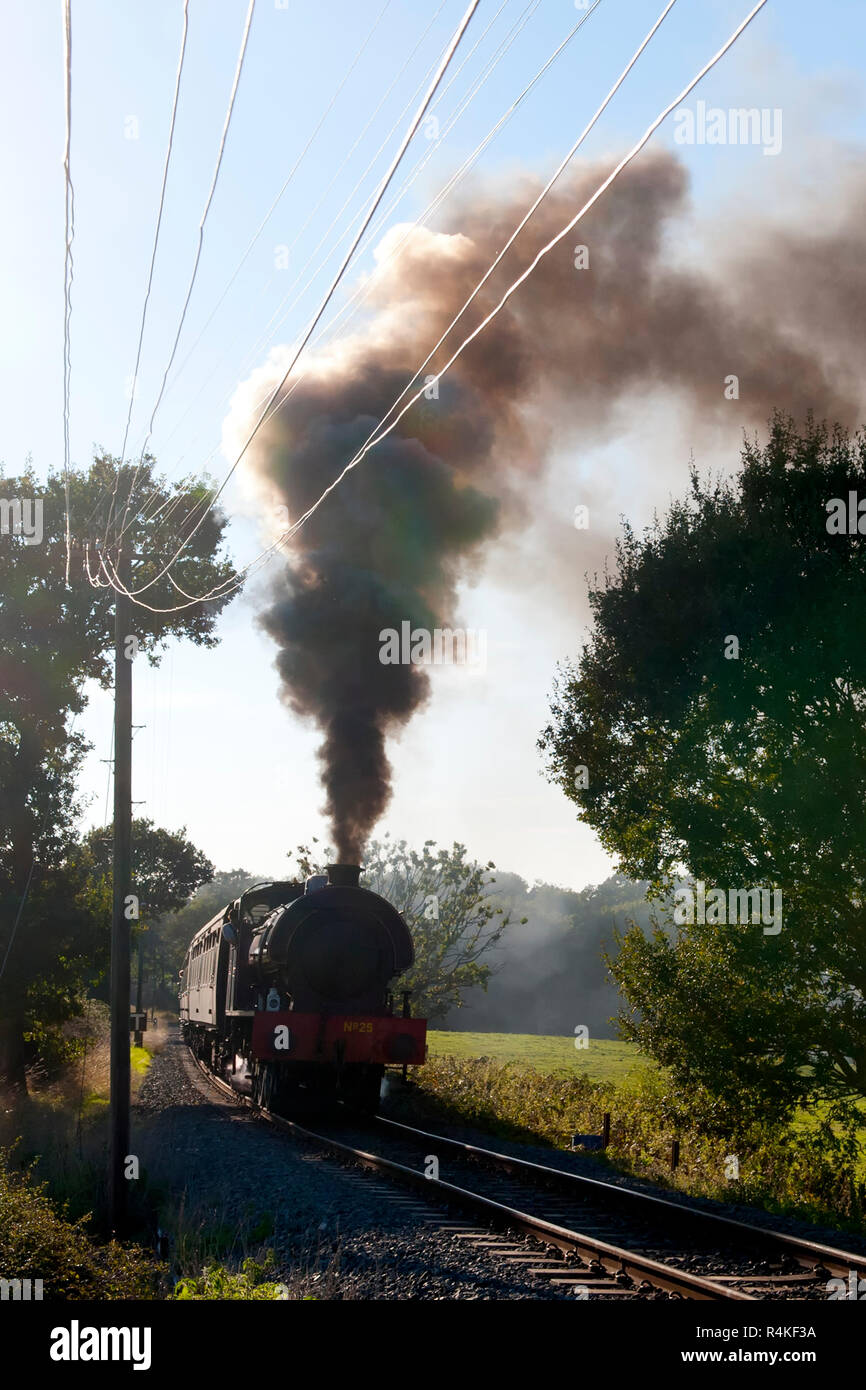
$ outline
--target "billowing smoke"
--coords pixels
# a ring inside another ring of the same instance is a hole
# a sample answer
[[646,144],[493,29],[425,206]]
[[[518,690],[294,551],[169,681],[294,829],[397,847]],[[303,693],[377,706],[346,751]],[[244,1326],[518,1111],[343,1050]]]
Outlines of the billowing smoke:
[[[827,233],[793,229],[768,246],[757,229],[747,249],[707,267],[678,254],[670,232],[687,210],[687,174],[674,156],[658,152],[631,166],[571,235],[555,249],[440,383],[438,398],[418,402],[391,436],[354,469],[293,540],[293,553],[260,621],[276,643],[285,701],[320,727],[324,786],[338,855],[356,862],[391,793],[386,741],[427,701],[431,687],[425,667],[380,662],[381,630],[458,628],[457,591],[497,534],[532,515],[533,492],[554,443],[596,441],[612,426],[615,407],[634,393],[662,388],[676,407],[705,420],[732,408],[724,393],[725,378],[737,374],[740,423],[762,425],[775,407],[854,422],[860,397],[844,347],[858,340],[858,301],[847,288],[864,205],[863,184],[848,188],[848,211]],[[364,326],[336,347],[303,359],[303,376],[282,409],[258,435],[251,458],[258,482],[296,518],[316,499],[368,436],[500,249],[537,189],[528,183],[505,194],[488,192],[454,211],[444,232],[414,229],[399,255],[386,259],[407,229],[393,229],[380,247]],[[581,168],[544,204],[427,371],[432,373],[494,304],[535,252],[566,222],[611,165]],[[283,371],[278,355],[238,393],[234,424],[240,434],[255,415],[254,405]],[[827,289],[820,297],[802,290],[803,266],[817,257]],[[844,293],[832,269],[837,253],[846,267]]]

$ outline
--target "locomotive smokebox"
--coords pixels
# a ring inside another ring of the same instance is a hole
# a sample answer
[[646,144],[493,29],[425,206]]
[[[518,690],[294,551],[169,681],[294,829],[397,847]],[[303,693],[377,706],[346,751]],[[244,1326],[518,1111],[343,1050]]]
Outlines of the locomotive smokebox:
[[360,866],[351,864],[328,865],[328,882],[311,891],[300,893],[275,910],[253,928],[248,954],[250,977],[257,986],[273,986],[292,998],[294,1011],[322,1013],[351,1006],[354,1010],[382,1013],[390,980],[413,965],[412,939],[402,916],[390,902],[359,885]]
[[361,871],[361,866],[352,864],[331,864],[326,866],[329,886],[340,887],[346,886],[358,888]]

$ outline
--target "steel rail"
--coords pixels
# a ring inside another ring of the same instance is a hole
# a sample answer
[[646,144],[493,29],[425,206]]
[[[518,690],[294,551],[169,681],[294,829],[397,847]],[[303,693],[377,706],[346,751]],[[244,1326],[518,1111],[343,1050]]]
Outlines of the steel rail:
[[316,1144],[375,1171],[383,1173],[430,1196],[434,1193],[474,1213],[483,1213],[493,1225],[512,1230],[517,1229],[555,1246],[565,1253],[575,1252],[594,1261],[610,1273],[624,1272],[656,1287],[689,1299],[703,1301],[729,1300],[756,1301],[751,1295],[665,1264],[634,1252],[544,1220],[438,1178],[427,1177],[425,1173],[318,1133],[265,1109],[218,1077],[198,1058],[190,1053],[208,1081],[233,1099],[246,1105],[255,1115],[294,1137]]
[[380,1116],[376,1116],[376,1122],[494,1164],[530,1173],[540,1179],[552,1180],[564,1189],[600,1192],[633,1208],[652,1209],[674,1219],[693,1221],[736,1236],[761,1240],[780,1248],[804,1265],[819,1265],[834,1275],[848,1275],[853,1269],[860,1278],[866,1278],[866,1257],[781,1232],[732,1217],[597,1179],[467,1143]]

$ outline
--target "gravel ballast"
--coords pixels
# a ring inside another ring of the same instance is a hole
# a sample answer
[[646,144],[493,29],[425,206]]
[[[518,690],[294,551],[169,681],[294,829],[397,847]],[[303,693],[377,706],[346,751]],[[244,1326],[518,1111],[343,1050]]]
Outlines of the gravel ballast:
[[[163,1224],[175,1230],[172,1254],[175,1274],[195,1273],[184,1256],[184,1232],[226,1247],[215,1258],[230,1267],[239,1267],[245,1255],[274,1249],[277,1278],[287,1283],[292,1297],[390,1299],[574,1300],[574,1290],[548,1284],[490,1249],[482,1251],[441,1226],[459,1218],[356,1166],[349,1166],[272,1128],[207,1082],[173,1028],[153,1060],[140,1089],[133,1117],[133,1150],[140,1155],[149,1186],[158,1188],[169,1217]],[[503,1236],[503,1246],[521,1243]]]

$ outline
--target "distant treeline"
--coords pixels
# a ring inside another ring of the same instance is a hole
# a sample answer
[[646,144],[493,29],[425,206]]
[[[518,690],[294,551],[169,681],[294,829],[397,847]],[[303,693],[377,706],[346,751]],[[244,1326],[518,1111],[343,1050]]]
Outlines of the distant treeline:
[[632,920],[646,931],[650,925],[650,908],[645,899],[646,886],[614,875],[601,884],[577,892],[542,883],[530,888],[518,875],[496,872],[492,895],[511,912],[513,924],[485,958],[495,971],[486,993],[479,989],[471,990],[463,1007],[451,1011],[440,1027],[461,1031],[501,1031],[559,1035],[573,1033],[576,1027],[584,1024],[592,1037],[609,1038],[617,1036],[611,1019],[620,1008],[620,998],[603,960],[603,953],[614,951],[614,929],[625,930]]
[[[627,928],[632,920],[647,930],[651,910],[645,899],[646,885],[613,875],[603,883],[576,892],[540,882],[531,887],[518,875],[494,870],[489,895],[512,918],[500,942],[485,951],[482,960],[494,970],[486,992],[477,985],[465,990],[465,1005],[451,1010],[435,1027],[460,1031],[494,1031],[570,1035],[579,1024],[587,1027],[592,1038],[614,1038],[616,1034],[611,1019],[620,1008],[620,998],[603,960],[603,952],[615,952],[614,930]],[[157,922],[151,935],[175,977],[191,936],[219,909],[262,876],[241,869],[218,873],[180,909]]]

